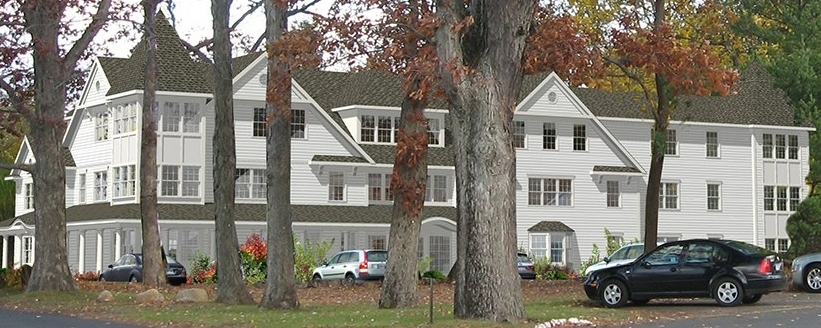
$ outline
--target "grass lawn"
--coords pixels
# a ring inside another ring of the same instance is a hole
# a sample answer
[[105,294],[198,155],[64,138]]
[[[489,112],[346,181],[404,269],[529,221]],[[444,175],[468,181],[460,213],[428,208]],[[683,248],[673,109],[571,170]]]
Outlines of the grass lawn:
[[[58,313],[159,327],[165,326],[184,327],[357,327],[365,326],[378,327],[411,327],[428,326],[429,319],[428,286],[420,286],[420,305],[412,309],[386,310],[377,308],[379,289],[377,284],[362,286],[326,286],[298,289],[301,305],[298,310],[285,311],[275,310],[261,310],[254,306],[232,306],[214,303],[181,304],[172,301],[180,288],[171,287],[160,289],[168,301],[147,305],[137,305],[133,298],[139,291],[144,290],[144,286],[119,283],[80,283],[80,291],[73,293],[28,293],[7,289],[0,289],[0,306],[28,311]],[[580,288],[580,282],[566,283],[558,287],[547,282],[529,284],[523,283],[528,321],[512,325],[454,319],[452,308],[452,286],[445,284],[437,286],[434,296],[434,327],[532,327],[539,323],[557,319],[576,318],[588,320],[600,325],[630,321],[637,315],[631,311],[605,309],[587,300]],[[103,303],[95,300],[101,289],[111,290],[115,297],[115,301]],[[215,293],[214,286],[207,285],[182,286],[181,288],[205,288],[213,299]],[[258,299],[261,294],[261,287],[251,287],[252,294]]]

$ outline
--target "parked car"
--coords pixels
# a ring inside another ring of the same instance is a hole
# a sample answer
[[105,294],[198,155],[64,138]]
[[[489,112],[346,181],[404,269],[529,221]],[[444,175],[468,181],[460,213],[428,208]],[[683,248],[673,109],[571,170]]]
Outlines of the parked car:
[[599,301],[603,306],[615,308],[625,306],[629,300],[636,304],[644,304],[654,298],[713,297],[720,306],[733,306],[743,303],[754,303],[760,300],[763,294],[782,290],[786,287],[787,277],[783,267],[783,260],[772,252],[757,246],[738,241],[694,239],[667,243],[640,257],[631,263],[593,271],[584,282],[584,288],[588,298]]
[[795,258],[792,262],[792,282],[794,286],[804,289],[810,292],[816,293],[821,292],[821,253],[811,253]]
[[351,250],[339,252],[329,259],[313,270],[312,279],[315,282],[323,280],[337,280],[342,279],[351,284],[358,280],[376,280],[383,279],[385,273],[387,257],[387,251],[383,250]]
[[[100,281],[117,281],[142,282],[142,254],[138,253],[129,253],[122,256],[114,263],[109,265],[107,269],[100,274]],[[186,283],[187,279],[187,275],[185,267],[171,257],[166,257],[167,262],[166,275],[168,283],[174,285],[180,285]]]
[[533,262],[529,257],[528,254],[519,252],[517,255],[518,269],[518,273],[522,279],[536,279],[536,274]]
[[608,257],[606,257],[601,261],[589,266],[585,270],[584,275],[587,276],[592,272],[604,268],[618,266],[624,264],[630,263],[644,253],[644,243],[633,243],[621,247]]

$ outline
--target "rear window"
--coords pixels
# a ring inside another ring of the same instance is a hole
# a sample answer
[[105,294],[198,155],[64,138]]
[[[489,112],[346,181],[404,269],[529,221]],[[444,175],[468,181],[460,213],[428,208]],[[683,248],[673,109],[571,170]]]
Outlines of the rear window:
[[387,260],[387,251],[368,251],[367,254],[367,260],[370,262],[386,262]]
[[520,253],[518,255],[517,253],[518,261],[519,262],[530,262],[530,260],[527,255],[528,254]]
[[761,254],[769,255],[767,254],[773,254],[773,252],[761,247],[747,243],[738,241],[728,240],[721,240],[720,242],[746,255]]

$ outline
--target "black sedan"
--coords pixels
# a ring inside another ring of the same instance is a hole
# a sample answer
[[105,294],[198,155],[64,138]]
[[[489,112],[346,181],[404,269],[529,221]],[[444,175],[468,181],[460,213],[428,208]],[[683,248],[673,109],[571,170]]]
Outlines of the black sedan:
[[[114,263],[108,266],[108,269],[103,272],[100,276],[100,281],[117,281],[142,282],[142,255],[139,253],[130,253],[122,256]],[[187,279],[187,274],[184,266],[170,257],[166,257],[167,263],[166,274],[168,283],[174,285],[178,285],[186,283]]]
[[641,305],[655,298],[704,297],[713,297],[721,306],[733,306],[742,303],[754,303],[760,300],[763,294],[782,290],[786,288],[787,280],[782,259],[768,250],[743,242],[727,240],[712,240],[697,239],[672,242],[661,245],[649,253],[641,256],[633,263],[607,268],[592,272],[584,283],[585,292],[590,299],[598,301],[605,307],[617,308],[626,305],[628,301]]

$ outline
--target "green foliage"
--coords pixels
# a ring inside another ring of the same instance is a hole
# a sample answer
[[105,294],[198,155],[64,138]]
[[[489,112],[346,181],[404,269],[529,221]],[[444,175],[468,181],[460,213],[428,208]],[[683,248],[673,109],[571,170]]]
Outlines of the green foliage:
[[309,281],[312,277],[313,270],[326,259],[326,255],[333,245],[333,240],[329,241],[323,241],[317,244],[307,243],[300,243],[295,236],[294,240],[295,246],[295,262],[296,280],[299,281],[305,282]]
[[821,252],[821,196],[811,196],[800,202],[796,211],[788,218],[786,229],[791,240],[791,244],[787,254],[788,257],[793,258],[797,256],[812,252]]
[[589,266],[590,266],[601,261],[602,261],[602,259],[598,245],[594,243],[593,246],[592,253],[588,260],[586,261],[582,261],[579,272],[583,274]]
[[533,263],[536,274],[536,278],[540,280],[567,280],[575,277],[577,275],[572,272],[565,266],[555,264],[551,263],[550,258],[539,258]]
[[265,281],[267,276],[267,260],[259,260],[254,257],[253,253],[246,251],[241,251],[240,256],[241,254],[242,269],[244,276],[244,278],[247,283],[254,284],[261,283]]
[[5,288],[7,285],[7,278],[11,271],[9,268],[4,268],[0,269],[0,288]]
[[191,263],[191,281],[194,283],[214,283],[217,281],[216,268],[216,264],[211,261],[209,255],[198,252],[194,258]]
[[432,262],[432,258],[430,256],[426,256],[419,260],[419,261],[417,265],[418,272],[422,273],[423,272],[427,271],[427,270]]
[[422,275],[423,278],[431,278],[439,281],[443,281],[447,280],[447,276],[441,272],[437,270],[431,270],[424,272]]
[[21,290],[25,288],[25,283],[28,279],[23,277],[26,273],[27,270],[30,275],[31,266],[25,265],[21,267],[16,269],[3,268],[5,269],[0,269],[0,288],[4,288],[7,287],[15,289]]

